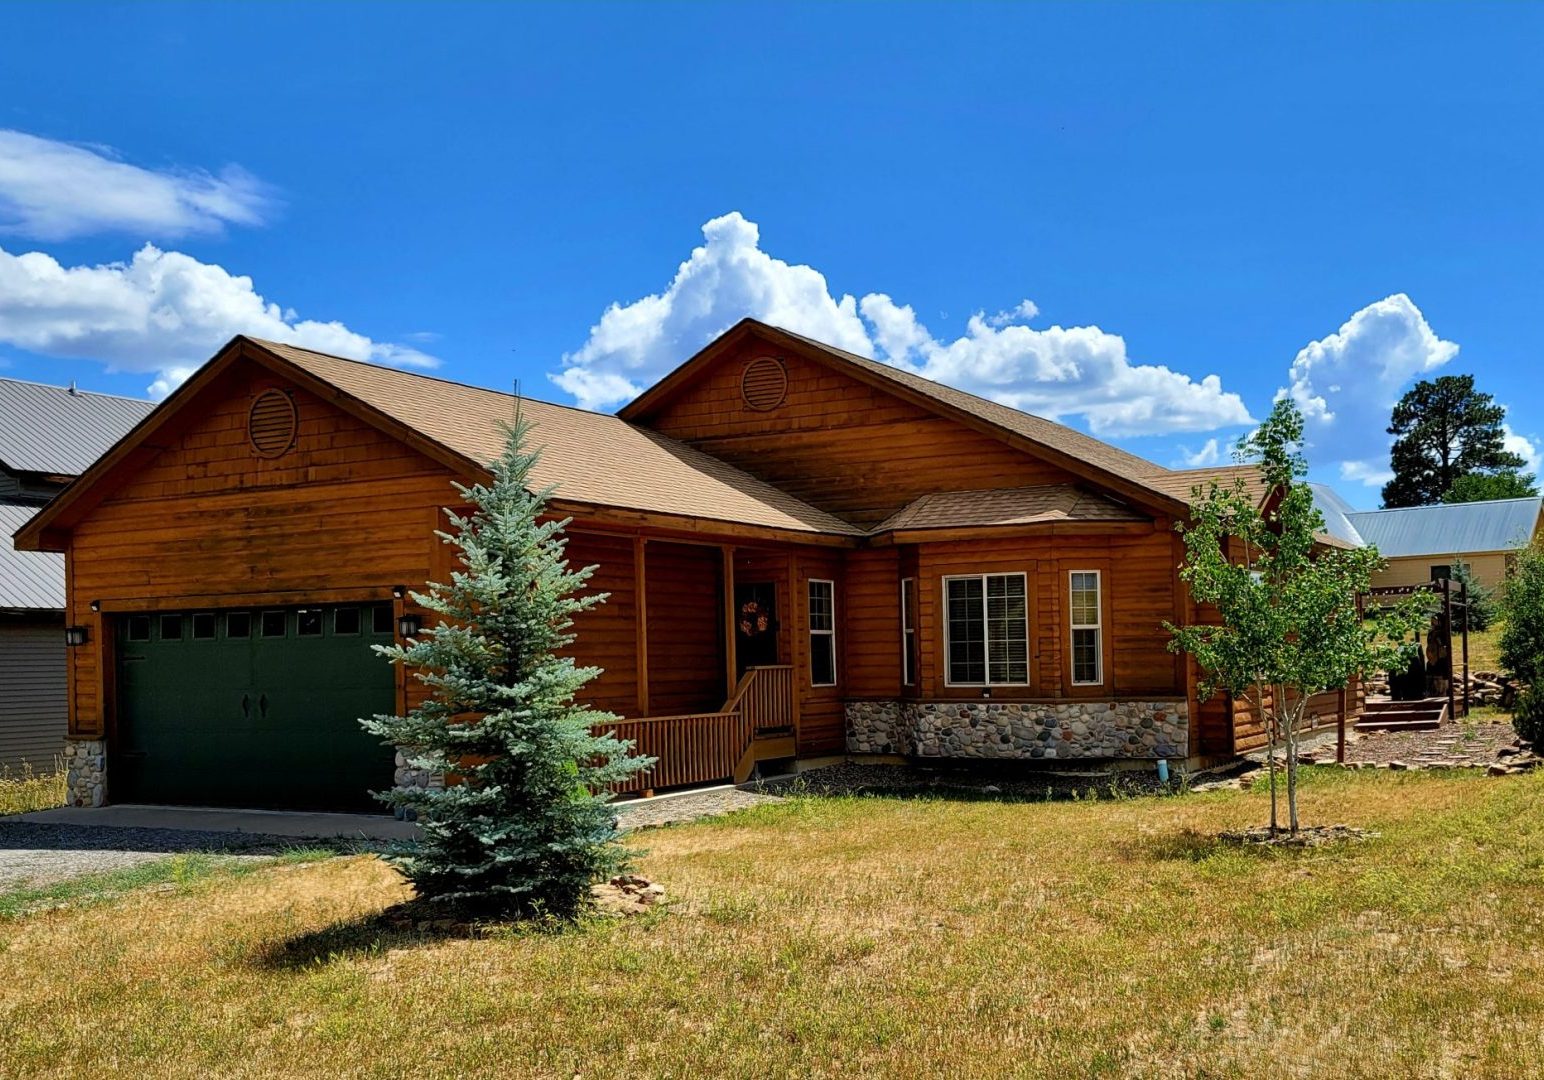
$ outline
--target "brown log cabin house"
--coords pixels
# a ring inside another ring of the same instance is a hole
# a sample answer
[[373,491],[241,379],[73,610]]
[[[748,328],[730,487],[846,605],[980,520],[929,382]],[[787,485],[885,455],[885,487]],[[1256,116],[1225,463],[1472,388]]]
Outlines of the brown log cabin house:
[[[1049,763],[1215,762],[1264,743],[1257,719],[1225,698],[1198,701],[1194,665],[1168,651],[1162,623],[1195,617],[1177,573],[1183,546],[1173,527],[1202,473],[1173,472],[1066,427],[749,319],[738,324],[614,416],[523,399],[544,451],[538,479],[559,486],[552,510],[569,516],[570,561],[599,566],[591,584],[610,599],[578,622],[576,657],[605,671],[589,688],[592,703],[624,717],[618,731],[661,760],[634,790],[746,778],[759,761],[869,755]],[[368,810],[371,788],[428,781],[358,730],[357,716],[412,706],[420,685],[363,647],[413,631],[412,589],[449,576],[454,553],[435,537],[455,482],[484,479],[517,402],[507,394],[238,336],[18,534],[17,548],[64,552],[68,565],[70,800]]]

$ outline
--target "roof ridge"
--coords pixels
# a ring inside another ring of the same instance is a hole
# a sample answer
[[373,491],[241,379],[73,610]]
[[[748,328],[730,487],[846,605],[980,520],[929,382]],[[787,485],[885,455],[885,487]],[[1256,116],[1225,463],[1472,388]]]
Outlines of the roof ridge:
[[1483,505],[1495,505],[1505,503],[1533,503],[1544,501],[1544,494],[1539,495],[1490,500],[1478,500],[1456,503],[1438,503],[1407,507],[1379,508],[1371,510],[1356,510],[1349,513],[1361,515],[1395,513],[1407,511],[1424,511]]
[[588,409],[575,405],[550,401],[546,399],[497,389],[473,383],[395,366],[330,353],[295,344],[242,335],[255,343],[265,347],[277,347],[297,350],[340,362],[443,384],[508,398],[515,401],[528,401],[596,416],[614,416],[617,414]]
[[139,404],[148,404],[153,406],[157,403],[151,399],[91,389],[84,389],[77,386],[61,386],[57,384],[0,375],[0,383],[8,383],[54,390],[76,397],[92,396],[132,402]]

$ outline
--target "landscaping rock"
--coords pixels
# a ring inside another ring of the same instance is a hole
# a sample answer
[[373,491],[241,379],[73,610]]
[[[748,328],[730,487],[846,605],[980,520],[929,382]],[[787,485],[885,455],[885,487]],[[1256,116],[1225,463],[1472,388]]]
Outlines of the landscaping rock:
[[1408,771],[1411,767],[1408,763],[1398,760],[1392,760],[1387,763],[1387,768],[1392,771]]
[[663,899],[665,891],[662,885],[634,875],[620,875],[605,883],[592,886],[591,894],[597,909],[601,914],[616,917],[624,917],[645,913]]

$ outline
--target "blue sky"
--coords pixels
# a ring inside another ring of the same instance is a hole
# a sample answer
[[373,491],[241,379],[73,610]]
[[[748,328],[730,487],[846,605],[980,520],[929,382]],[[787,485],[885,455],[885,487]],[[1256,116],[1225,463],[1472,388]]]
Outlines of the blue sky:
[[1360,506],[1375,506],[1388,404],[1420,375],[1465,370],[1504,404],[1519,449],[1544,444],[1538,308],[1544,282],[1543,8],[1518,6],[711,6],[212,6],[7,7],[0,81],[0,358],[5,374],[130,394],[163,393],[234,332],[251,332],[561,400],[611,408],[745,313],[765,317],[1097,433],[1168,466],[1221,454],[1283,388],[1306,404],[1315,472]]

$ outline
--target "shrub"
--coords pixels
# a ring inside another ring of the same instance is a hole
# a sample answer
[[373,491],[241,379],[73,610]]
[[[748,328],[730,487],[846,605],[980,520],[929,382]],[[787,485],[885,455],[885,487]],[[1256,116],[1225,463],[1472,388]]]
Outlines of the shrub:
[[1519,695],[1513,708],[1512,719],[1513,725],[1519,737],[1537,747],[1544,747],[1544,692],[1533,687]]
[[1500,636],[1500,660],[1503,668],[1521,682],[1531,685],[1537,682],[1544,669],[1544,549],[1536,542],[1520,554],[1509,575],[1501,602],[1501,612],[1506,621]]
[[[1453,600],[1455,607],[1453,631],[1464,630],[1467,617],[1467,629],[1471,631],[1486,631],[1494,622],[1498,613],[1498,606],[1493,591],[1476,581],[1469,566],[1455,561],[1451,575]],[[1459,585],[1466,589],[1467,609],[1456,607]]]

